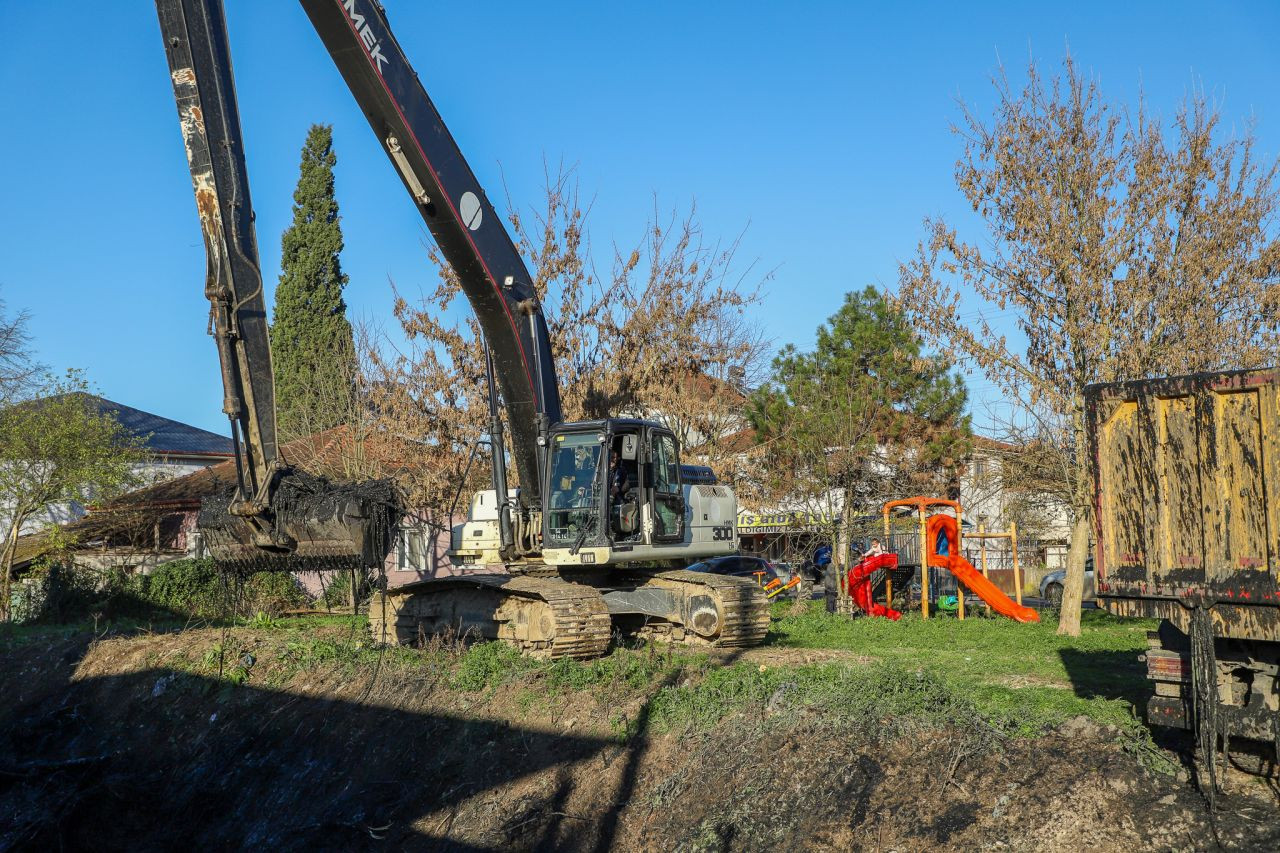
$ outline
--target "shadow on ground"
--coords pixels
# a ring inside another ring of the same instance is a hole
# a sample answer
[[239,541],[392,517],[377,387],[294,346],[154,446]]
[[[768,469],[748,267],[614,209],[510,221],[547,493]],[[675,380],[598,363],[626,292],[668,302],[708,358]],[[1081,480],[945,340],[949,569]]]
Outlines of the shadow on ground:
[[[1034,741],[1012,741],[975,730],[904,728],[895,738],[875,739],[885,721],[861,727],[783,705],[781,691],[708,729],[652,734],[655,697],[683,676],[665,673],[638,695],[609,695],[527,712],[517,688],[474,692],[450,687],[439,671],[409,667],[371,679],[368,667],[349,680],[341,666],[290,671],[290,692],[191,674],[165,655],[184,641],[187,649],[208,649],[218,631],[113,640],[90,648],[89,637],[56,637],[0,655],[0,850],[167,850],[175,848],[315,850],[558,850],[995,849],[1195,849],[1207,837],[1202,798],[1183,784],[1145,770],[1121,745],[1065,729]],[[1143,680],[1107,668],[1126,665],[1117,653],[1076,653],[1066,662],[1081,695],[1113,696],[1121,680],[1141,686]],[[1240,849],[1279,849],[1280,819],[1272,802],[1241,801],[1235,812],[1252,820],[1226,843]],[[607,713],[610,724],[584,724],[593,708]]]
[[[481,849],[449,841],[446,824],[427,832],[412,828],[419,818],[555,764],[572,762],[620,748],[616,742],[532,731],[501,723],[292,694],[252,686],[230,687],[226,682],[161,667],[121,676],[76,679],[73,673],[88,644],[82,639],[68,640],[58,655],[60,674],[43,689],[22,690],[19,703],[0,710],[0,849],[166,849],[193,843],[213,849]],[[498,845],[518,839],[521,848],[547,846],[559,831],[556,802],[527,802]],[[23,677],[9,669],[4,681]]]
[[1081,698],[1100,698],[1126,701],[1140,717],[1144,717],[1146,702],[1152,692],[1147,678],[1145,665],[1138,659],[1138,653],[1132,650],[1083,650],[1060,649],[1059,654],[1074,692]]

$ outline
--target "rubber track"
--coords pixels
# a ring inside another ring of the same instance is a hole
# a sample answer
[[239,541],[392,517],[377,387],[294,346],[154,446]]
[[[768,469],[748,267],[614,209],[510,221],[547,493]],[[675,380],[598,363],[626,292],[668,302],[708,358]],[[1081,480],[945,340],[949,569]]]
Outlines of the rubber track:
[[[388,598],[393,600],[402,596],[448,594],[450,590],[484,587],[499,590],[507,596],[546,602],[551,609],[555,620],[555,628],[550,649],[537,642],[502,639],[525,654],[550,658],[571,658],[586,659],[599,657],[606,652],[611,636],[611,619],[601,594],[592,587],[551,578],[525,577],[497,574],[476,574],[415,582],[389,591]],[[370,606],[370,626],[376,641],[381,638],[381,603],[376,595]],[[413,629],[415,624],[411,615],[402,627]]]
[[[753,581],[729,576],[679,570],[672,570],[654,573],[648,577],[707,588],[716,598],[722,617],[720,632],[709,644],[719,647],[746,647],[758,645],[764,640],[770,626],[770,603],[763,589]],[[706,642],[689,630],[685,641],[693,643]]]

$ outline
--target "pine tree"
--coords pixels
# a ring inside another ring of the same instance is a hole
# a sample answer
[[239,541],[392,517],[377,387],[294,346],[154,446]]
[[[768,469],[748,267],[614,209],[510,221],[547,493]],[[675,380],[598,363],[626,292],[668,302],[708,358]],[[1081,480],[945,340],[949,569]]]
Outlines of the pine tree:
[[799,503],[815,514],[844,519],[837,534],[845,555],[858,515],[877,512],[883,500],[914,494],[945,494],[959,465],[970,449],[971,426],[965,411],[968,392],[945,358],[925,353],[920,338],[898,306],[870,286],[863,291],[847,293],[842,307],[818,330],[815,350],[805,353],[788,344],[777,354],[769,380],[753,394],[746,413],[762,449],[763,493],[780,502]]
[[294,195],[293,221],[282,237],[282,270],[275,293],[271,337],[279,430],[285,438],[296,438],[336,426],[345,420],[353,399],[356,362],[353,334],[342,293],[349,279],[342,271],[339,257],[344,245],[334,188],[332,130],[328,125],[312,125],[302,150],[300,175]]

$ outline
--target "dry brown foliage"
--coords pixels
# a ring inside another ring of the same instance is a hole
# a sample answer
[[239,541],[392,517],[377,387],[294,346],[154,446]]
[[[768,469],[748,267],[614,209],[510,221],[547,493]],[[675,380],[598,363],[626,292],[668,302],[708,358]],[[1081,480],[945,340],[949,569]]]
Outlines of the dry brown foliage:
[[[639,416],[660,419],[675,429],[685,447],[684,460],[716,465],[731,456],[719,440],[737,428],[743,399],[738,386],[756,373],[767,342],[744,312],[758,300],[758,286],[768,277],[737,268],[737,240],[725,245],[706,241],[694,214],[661,218],[656,208],[644,237],[629,247],[614,247],[609,272],[601,276],[594,266],[588,223],[590,210],[570,172],[547,173],[545,202],[535,211],[510,215],[516,244],[528,262],[549,327],[565,418],[569,421],[616,416]],[[440,279],[434,290],[413,302],[397,289],[394,314],[408,344],[403,349],[384,348],[371,356],[372,398],[381,425],[418,443],[424,463],[416,466],[410,489],[414,504],[434,512],[447,512],[464,480],[463,498],[487,480],[483,456],[466,473],[469,450],[486,433],[487,407],[483,337],[473,315],[455,324],[445,318],[461,291],[453,271],[433,247],[427,247]]]
[[[966,148],[956,167],[956,184],[984,225],[985,234],[970,243],[942,219],[929,219],[915,258],[900,268],[900,298],[940,342],[985,374],[1058,456],[1039,465],[1037,475],[1051,481],[1056,470],[1076,516],[1066,600],[1072,604],[1073,576],[1082,574],[1088,531],[1088,491],[1083,462],[1083,389],[1087,383],[1257,365],[1273,359],[1280,333],[1279,243],[1275,240],[1277,162],[1258,159],[1251,125],[1231,134],[1222,128],[1221,108],[1198,89],[1186,98],[1167,127],[1140,100],[1135,111],[1119,110],[1105,102],[1096,79],[1084,74],[1069,56],[1059,76],[1046,80],[1033,62],[1022,90],[1015,89],[1002,69],[993,79],[999,103],[989,121],[962,104],[962,120],[953,129]],[[972,317],[975,304],[1010,315],[1018,334],[1013,341],[984,316]],[[1078,612],[1064,605],[1064,627],[1078,632]]]

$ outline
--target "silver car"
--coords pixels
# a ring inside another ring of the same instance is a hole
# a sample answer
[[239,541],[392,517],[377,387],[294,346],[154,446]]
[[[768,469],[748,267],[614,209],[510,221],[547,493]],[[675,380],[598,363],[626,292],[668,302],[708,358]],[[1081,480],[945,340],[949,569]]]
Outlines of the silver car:
[[[1060,570],[1045,575],[1040,582],[1040,597],[1045,600],[1048,606],[1055,609],[1060,607],[1062,601],[1066,571]],[[1096,601],[1095,576],[1091,560],[1086,567],[1084,579],[1082,601]]]

